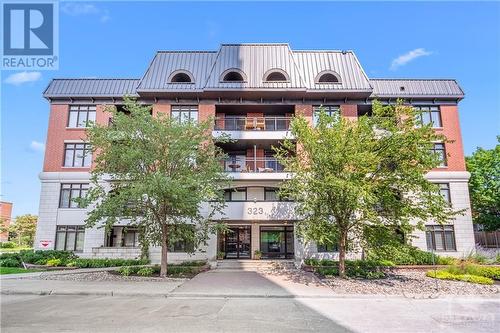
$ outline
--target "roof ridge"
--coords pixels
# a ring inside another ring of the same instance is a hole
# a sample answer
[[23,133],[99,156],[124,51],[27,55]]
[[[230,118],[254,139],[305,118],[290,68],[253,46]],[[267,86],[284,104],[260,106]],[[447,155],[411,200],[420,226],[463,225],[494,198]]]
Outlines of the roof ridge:
[[399,81],[403,80],[418,81],[456,81],[456,79],[452,78],[369,78],[370,81],[376,80],[383,81],[381,80],[390,81]]
[[246,46],[257,45],[261,46],[270,45],[278,45],[289,46],[289,43],[268,43],[263,42],[265,43],[222,43],[219,45],[224,46]]
[[142,80],[139,78],[54,78],[51,80]]
[[216,53],[219,51],[205,50],[158,50],[157,53]]
[[305,52],[316,53],[354,53],[354,51],[352,50],[292,50],[292,52],[305,53]]

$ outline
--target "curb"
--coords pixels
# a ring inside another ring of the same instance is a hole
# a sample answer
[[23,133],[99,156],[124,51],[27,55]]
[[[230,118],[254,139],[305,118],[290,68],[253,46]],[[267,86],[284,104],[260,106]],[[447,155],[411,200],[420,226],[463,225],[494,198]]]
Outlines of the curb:
[[103,291],[99,292],[75,291],[63,291],[51,290],[31,291],[10,289],[12,290],[2,290],[0,294],[5,295],[25,295],[50,296],[54,295],[59,296],[97,296],[120,297],[158,297],[165,298],[194,299],[277,299],[344,299],[348,298],[355,299],[391,299],[400,298],[417,300],[440,299],[457,299],[478,298],[485,299],[500,300],[500,295],[496,294],[490,295],[443,295],[439,294],[429,295],[421,295],[417,297],[413,297],[410,295],[396,295],[374,294],[352,294],[322,295],[276,295],[262,294],[258,295],[240,294],[209,294],[171,293],[140,293],[112,291],[107,292]]

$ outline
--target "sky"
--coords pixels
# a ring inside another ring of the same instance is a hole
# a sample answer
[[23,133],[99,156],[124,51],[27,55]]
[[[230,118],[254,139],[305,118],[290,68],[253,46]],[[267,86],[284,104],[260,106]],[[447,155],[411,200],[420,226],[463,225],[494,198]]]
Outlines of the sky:
[[41,94],[52,78],[69,77],[106,77],[141,78],[157,50],[217,50],[220,43],[273,42],[288,42],[292,49],[323,49],[354,50],[369,78],[401,77],[420,78],[455,78],[465,92],[465,98],[459,105],[460,119],[466,156],[470,155],[477,147],[492,148],[496,143],[496,136],[500,134],[500,3],[446,2],[385,2],[277,2],[273,3],[255,2],[201,2],[187,3],[165,2],[61,2],[59,6],[59,70],[32,72],[1,71],[1,200],[14,202],[13,215],[37,214],[40,191],[38,175],[42,168],[50,107]]

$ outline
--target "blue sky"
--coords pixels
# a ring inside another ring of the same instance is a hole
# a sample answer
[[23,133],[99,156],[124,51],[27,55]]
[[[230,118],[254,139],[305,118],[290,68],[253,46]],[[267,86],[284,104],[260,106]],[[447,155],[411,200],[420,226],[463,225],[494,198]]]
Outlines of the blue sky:
[[48,103],[41,96],[51,77],[141,77],[157,50],[216,50],[220,43],[253,42],[289,42],[294,49],[353,49],[369,77],[457,78],[467,96],[460,104],[460,118],[466,155],[472,153],[477,146],[493,148],[500,130],[500,3],[428,3],[318,2],[235,3],[109,2],[60,3],[60,70],[21,74],[3,70],[1,80],[1,115],[2,171],[1,186],[2,200],[14,202],[14,214],[37,213],[40,187],[38,177],[42,167],[49,112]]

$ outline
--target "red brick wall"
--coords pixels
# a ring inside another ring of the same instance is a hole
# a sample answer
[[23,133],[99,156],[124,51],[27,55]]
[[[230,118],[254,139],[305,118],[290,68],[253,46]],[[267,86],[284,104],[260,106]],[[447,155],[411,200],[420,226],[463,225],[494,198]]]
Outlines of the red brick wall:
[[171,112],[171,104],[157,103],[152,105],[152,115],[155,116],[156,116],[161,113],[169,116]]
[[313,107],[312,105],[304,104],[299,104],[295,105],[295,115],[298,116],[302,116],[306,118],[309,122],[312,127],[313,123]]
[[[458,107],[455,105],[442,105],[440,106],[442,122],[442,129],[436,129],[436,132],[445,135],[447,139],[453,141],[445,144],[446,154],[447,152],[447,165],[446,170],[453,171],[466,171],[465,163],[459,118],[458,111]],[[438,168],[435,170],[443,170],[443,168]]]
[[350,120],[356,120],[358,116],[357,115],[357,105],[353,104],[341,104],[340,107],[342,117],[344,117]]
[[211,117],[214,119],[215,117],[216,112],[215,111],[216,109],[215,104],[200,104],[199,107],[199,121],[201,122],[205,121]]
[[[10,226],[11,220],[12,207],[12,203],[8,202],[0,202],[0,219],[3,227],[7,227]],[[0,242],[4,242],[8,240],[8,231],[7,231],[0,233]]]

